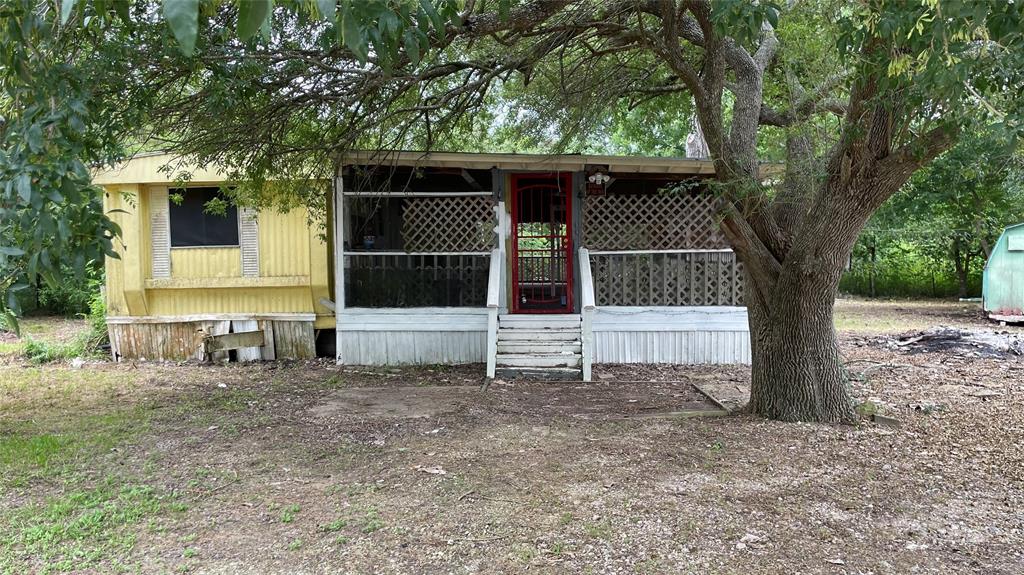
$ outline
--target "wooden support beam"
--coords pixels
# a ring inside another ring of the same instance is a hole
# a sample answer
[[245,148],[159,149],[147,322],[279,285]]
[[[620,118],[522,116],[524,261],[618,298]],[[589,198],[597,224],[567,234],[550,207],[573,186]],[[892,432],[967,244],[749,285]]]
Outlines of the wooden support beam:
[[477,181],[469,172],[469,171],[463,168],[461,171],[461,175],[466,182],[476,191],[482,191],[483,187]]
[[333,264],[334,278],[334,306],[336,333],[336,363],[341,364],[344,360],[342,353],[342,331],[341,320],[345,305],[344,274],[344,263],[345,259],[344,248],[345,199],[343,178],[339,175],[335,178],[334,193],[334,222],[329,222],[332,231],[334,260]]

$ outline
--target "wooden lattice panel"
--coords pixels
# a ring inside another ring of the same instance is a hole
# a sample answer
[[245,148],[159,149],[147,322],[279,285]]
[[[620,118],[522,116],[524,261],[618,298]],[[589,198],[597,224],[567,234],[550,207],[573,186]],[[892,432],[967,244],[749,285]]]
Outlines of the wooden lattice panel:
[[492,199],[487,196],[407,198],[404,203],[402,233],[405,252],[461,252],[488,251],[495,246],[494,229],[496,225]]
[[680,249],[721,249],[730,247],[719,228],[711,198],[686,194],[646,194],[638,195],[587,196],[584,211],[583,240],[585,246],[592,250],[657,250]]
[[604,254],[591,256],[596,305],[601,306],[729,306],[743,305],[743,279],[742,268],[732,252],[709,253],[627,254]]

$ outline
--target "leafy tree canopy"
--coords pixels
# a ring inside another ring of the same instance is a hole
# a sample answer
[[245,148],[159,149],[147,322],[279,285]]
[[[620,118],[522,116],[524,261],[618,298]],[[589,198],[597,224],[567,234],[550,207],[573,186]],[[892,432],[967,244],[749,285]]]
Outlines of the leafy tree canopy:
[[[921,167],[981,125],[1012,138],[1020,132],[1024,103],[1016,97],[1024,83],[1024,5],[1007,0],[899,0],[772,2],[685,0],[277,0],[168,0],[161,5],[113,0],[10,0],[0,14],[4,32],[5,150],[21,150],[4,170],[3,209],[28,214],[18,227],[22,232],[52,204],[88,189],[84,166],[112,161],[131,149],[158,148],[229,168],[239,182],[238,200],[264,205],[300,202],[321,209],[325,196],[315,182],[332,174],[339,155],[349,149],[458,148],[488,147],[675,152],[692,115],[699,119],[715,163],[723,229],[744,264],[755,353],[752,410],[775,417],[838,420],[851,414],[838,358],[829,324],[836,286],[858,233],[873,212]],[[4,270],[43,252],[43,242],[21,249],[5,240]],[[767,186],[758,176],[763,159],[785,160],[786,176]],[[815,365],[785,367],[773,358],[786,356],[783,345],[806,348],[799,356]],[[100,218],[90,237],[108,238],[114,230]],[[57,138],[33,138],[49,129]]]

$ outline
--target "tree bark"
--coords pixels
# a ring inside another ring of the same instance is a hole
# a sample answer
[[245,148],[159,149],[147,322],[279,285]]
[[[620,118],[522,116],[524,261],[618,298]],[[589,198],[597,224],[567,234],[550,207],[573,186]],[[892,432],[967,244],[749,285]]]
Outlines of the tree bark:
[[[752,352],[752,380],[749,412],[770,418],[786,421],[845,422],[854,421],[853,402],[848,379],[840,354],[833,321],[833,309],[841,271],[828,267],[800,270],[788,265],[770,291],[772,295],[766,302],[753,298],[747,304]],[[749,284],[764,280],[748,275],[746,280]]]
[[968,290],[968,276],[967,259],[970,255],[962,250],[961,242],[959,237],[955,237],[953,241],[952,254],[953,259],[958,282],[958,293],[960,298],[967,298]]

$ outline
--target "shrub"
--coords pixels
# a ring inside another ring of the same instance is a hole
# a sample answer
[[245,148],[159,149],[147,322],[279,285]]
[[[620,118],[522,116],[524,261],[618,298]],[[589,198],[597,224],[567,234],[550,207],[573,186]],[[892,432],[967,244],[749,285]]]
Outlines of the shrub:
[[98,353],[103,346],[109,343],[109,337],[106,322],[106,312],[105,301],[102,293],[98,290],[93,293],[89,303],[89,312],[86,318],[88,323],[88,330],[86,333],[83,348],[90,353],[94,354]]
[[82,355],[83,348],[80,338],[76,338],[74,341],[65,343],[37,340],[30,337],[26,337],[23,349],[23,353],[26,358],[33,363],[40,364],[61,360],[69,360]]
[[97,357],[103,354],[101,348],[109,341],[105,320],[105,304],[102,294],[97,292],[91,298],[89,304],[89,312],[87,316],[87,329],[69,342],[50,342],[26,337],[22,353],[30,362],[38,364],[73,359],[77,357]]
[[73,316],[90,313],[90,304],[94,295],[99,291],[100,280],[93,277],[84,281],[72,281],[72,276],[68,275],[58,285],[52,286],[45,283],[40,284],[38,294],[39,308],[59,315]]

